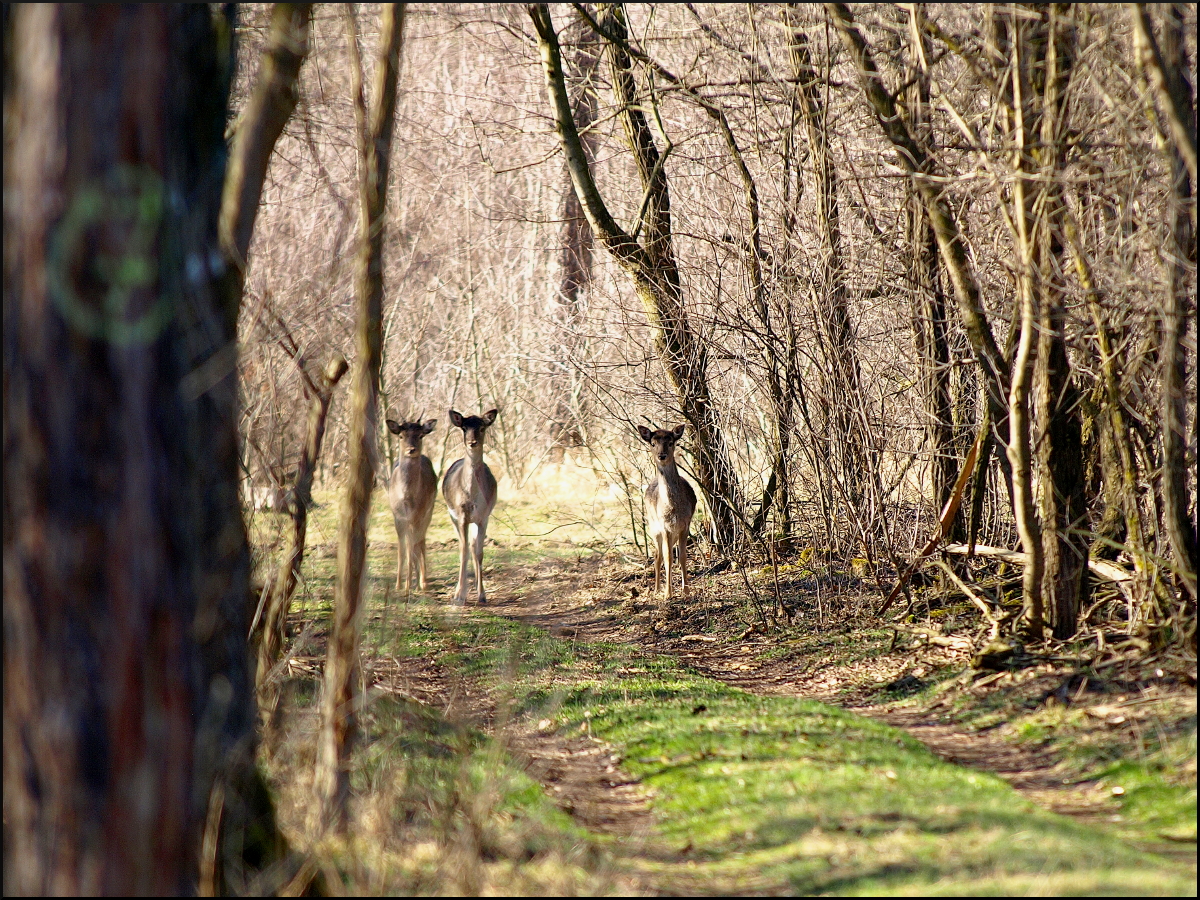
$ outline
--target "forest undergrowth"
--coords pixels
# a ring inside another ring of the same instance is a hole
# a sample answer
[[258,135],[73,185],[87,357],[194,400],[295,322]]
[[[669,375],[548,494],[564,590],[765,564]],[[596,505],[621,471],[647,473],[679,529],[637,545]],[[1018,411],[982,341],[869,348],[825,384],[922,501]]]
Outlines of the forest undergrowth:
[[881,620],[879,591],[849,574],[821,568],[804,550],[771,566],[698,557],[689,601],[651,599],[652,577],[633,546],[620,543],[621,511],[613,504],[593,506],[586,522],[555,495],[531,490],[498,509],[485,560],[491,603],[458,611],[448,604],[457,570],[457,545],[437,517],[431,533],[430,592],[405,599],[394,592],[395,544],[381,496],[373,508],[363,648],[362,737],[353,755],[351,823],[343,835],[317,833],[310,785],[319,723],[319,686],[335,568],[335,497],[319,495],[305,580],[294,607],[280,719],[261,756],[287,833],[329,893],[525,894],[628,893],[1037,894],[1194,894],[1196,821],[1195,663],[1114,640],[1098,652],[1094,640],[988,655],[987,624],[971,602],[948,594],[933,580],[912,592],[913,603]]

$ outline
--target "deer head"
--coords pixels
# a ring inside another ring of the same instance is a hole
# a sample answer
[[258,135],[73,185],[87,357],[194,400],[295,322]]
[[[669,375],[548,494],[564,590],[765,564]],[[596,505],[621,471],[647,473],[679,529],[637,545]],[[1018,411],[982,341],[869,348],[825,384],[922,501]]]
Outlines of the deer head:
[[391,419],[387,419],[386,423],[389,430],[400,438],[401,446],[401,451],[404,456],[415,458],[421,455],[423,438],[431,432],[436,425],[436,419],[420,422],[410,422],[398,423]]

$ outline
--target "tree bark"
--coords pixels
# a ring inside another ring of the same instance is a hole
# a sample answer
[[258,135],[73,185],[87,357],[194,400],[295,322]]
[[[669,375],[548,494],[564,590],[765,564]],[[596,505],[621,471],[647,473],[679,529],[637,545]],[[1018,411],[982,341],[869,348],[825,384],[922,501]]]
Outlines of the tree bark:
[[354,13],[347,9],[354,84],[353,91],[359,138],[360,243],[356,263],[355,290],[359,306],[350,414],[350,459],[347,491],[343,499],[339,529],[338,576],[326,664],[316,785],[322,824],[340,829],[346,825],[346,803],[349,793],[349,760],[357,730],[360,618],[366,554],[367,524],[377,458],[378,390],[382,341],[383,245],[388,177],[406,3],[383,6],[370,116],[365,113]]
[[267,43],[263,51],[257,80],[240,118],[230,151],[219,219],[220,243],[226,256],[227,276],[232,282],[227,293],[238,302],[226,312],[236,323],[247,267],[247,257],[265,177],[275,144],[297,103],[299,70],[307,53],[311,4],[278,3],[274,6]]
[[[254,704],[246,641],[249,556],[238,496],[236,337],[224,289],[217,221],[225,162],[224,126],[231,65],[232,23],[202,6],[28,5],[5,11],[15,57],[5,79],[5,193],[4,234],[4,889],[15,894],[178,894],[198,891],[203,837],[208,806],[217,797],[222,826],[243,814],[253,775]],[[207,885],[230,887],[210,854]]]

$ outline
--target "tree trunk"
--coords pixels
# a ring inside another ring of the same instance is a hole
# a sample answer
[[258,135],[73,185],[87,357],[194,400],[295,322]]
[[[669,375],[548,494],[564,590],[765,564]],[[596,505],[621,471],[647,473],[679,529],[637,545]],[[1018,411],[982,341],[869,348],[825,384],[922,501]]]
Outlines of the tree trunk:
[[708,386],[706,354],[693,335],[684,308],[679,276],[671,245],[670,202],[662,156],[653,141],[644,113],[635,97],[628,53],[623,48],[625,29],[618,7],[604,19],[604,33],[618,38],[609,42],[615,93],[629,145],[637,163],[646,200],[640,225],[645,235],[641,244],[617,225],[600,196],[575,125],[565,85],[557,36],[546,4],[537,4],[528,8],[537,32],[555,123],[575,189],[592,229],[610,254],[630,273],[654,336],[656,349],[683,413],[695,433],[696,474],[712,512],[717,541],[725,546],[736,541],[742,519],[741,491],[712,404]]
[[1017,176],[1030,208],[1014,210],[1017,217],[1025,217],[1033,241],[1030,289],[1038,293],[1038,367],[1036,381],[1036,407],[1043,424],[1037,444],[1044,566],[1043,595],[1053,636],[1064,639],[1074,635],[1087,584],[1088,539],[1083,533],[1087,515],[1080,408],[1082,399],[1073,379],[1066,349],[1066,311],[1060,275],[1064,265],[1062,240],[1066,208],[1059,179],[1065,158],[1065,139],[1068,122],[1067,89],[1074,59],[1073,21],[1064,21],[1070,7],[1038,6],[1036,15],[1013,24],[1022,41],[1019,78],[1028,95],[1022,95],[1022,151],[1019,171],[1036,175],[1036,188],[1025,190],[1034,181]]
[[[1164,43],[1171,52],[1164,54],[1154,36],[1154,30],[1144,3],[1125,4],[1130,12],[1139,60],[1158,98],[1166,118],[1169,131],[1174,140],[1175,148],[1194,186],[1197,178],[1196,141],[1196,121],[1192,87],[1185,76],[1188,70],[1183,60],[1182,13],[1177,4],[1167,4],[1169,19]],[[1191,223],[1195,226],[1194,212]]]
[[[1027,628],[1032,639],[1042,639],[1043,617],[1042,575],[1044,570],[1041,525],[1037,513],[1033,480],[1031,393],[1036,357],[1038,308],[1030,274],[1033,262],[1026,235],[1022,234],[1019,246],[1021,251],[1019,283],[1021,326],[1017,355],[1013,368],[1009,400],[1010,440],[1007,451],[1012,473],[1013,501],[1017,529],[1029,563],[1023,570],[1023,602]],[[1014,186],[1015,204],[1024,204],[1018,187]]]
[[350,412],[350,453],[348,485],[342,505],[339,530],[338,575],[326,663],[316,787],[323,825],[344,828],[349,790],[349,760],[357,730],[360,616],[365,568],[367,528],[377,457],[377,396],[381,362],[384,216],[406,3],[383,6],[371,111],[367,119],[362,90],[362,73],[352,10],[347,10],[355,111],[359,138],[360,243],[356,262],[355,289],[359,307]]
[[[563,193],[563,223],[559,283],[556,299],[556,326],[560,334],[551,356],[562,366],[554,372],[554,409],[548,424],[554,462],[561,462],[566,448],[582,445],[577,394],[573,388],[571,364],[578,350],[583,293],[592,279],[594,235],[567,173]],[[597,117],[597,104],[593,79],[600,61],[598,38],[591,29],[585,27],[576,48],[574,64],[576,76],[578,99],[574,106],[576,126],[588,160],[594,158],[595,139],[590,130]]]
[[233,51],[232,23],[200,5],[144,6],[28,5],[4,11],[14,56],[5,80],[5,196],[24,199],[5,206],[4,251],[4,885],[6,894],[175,894],[222,887],[221,861],[208,856],[204,884],[199,879],[204,823],[243,818],[253,777],[254,704],[246,641],[249,556],[238,496],[236,349],[232,297],[223,289],[217,223],[225,158],[224,126]]
[[[1047,324],[1046,301],[1039,278],[1041,257],[1037,247],[1035,229],[1046,221],[1035,222],[1035,208],[1042,208],[1046,185],[1035,176],[1034,142],[1039,131],[1039,111],[1032,82],[1034,68],[1044,63],[1044,35],[1029,35],[1036,25],[1026,22],[1024,14],[1009,10],[1012,17],[1010,33],[1012,93],[1013,169],[1012,205],[1015,230],[1020,326],[1017,356],[1014,364],[1009,410],[1012,427],[1008,455],[1013,468],[1014,501],[1017,529],[1029,563],[1023,572],[1023,599],[1027,627],[1032,638],[1041,639],[1044,617],[1046,542],[1053,540],[1054,520],[1039,516],[1036,477],[1036,472],[1034,395],[1038,354],[1045,355],[1047,342],[1040,337],[1040,327]],[[1040,50],[1041,58],[1029,58]],[[1043,407],[1048,398],[1041,397]]]
[[287,548],[274,581],[264,589],[268,595],[263,601],[263,617],[258,640],[256,682],[260,707],[265,728],[273,724],[279,694],[272,678],[274,668],[279,661],[285,637],[285,628],[290,604],[303,562],[306,542],[307,514],[311,501],[312,483],[324,436],[327,416],[334,389],[349,367],[339,352],[331,359],[324,372],[311,380],[304,368],[305,363],[302,357],[295,359],[306,382],[306,393],[310,402],[307,433],[288,507],[293,525]]
[[[925,427],[926,441],[930,450],[933,488],[939,511],[949,501],[958,473],[952,418],[950,383],[951,368],[944,292],[938,270],[937,242],[918,194],[910,182],[905,212],[906,233],[912,253],[909,269],[910,289],[913,293],[913,325],[919,373],[918,378],[926,418]],[[907,11],[907,20],[912,46],[902,83],[908,84],[906,104],[916,140],[922,147],[929,148],[932,134],[930,118],[930,82],[925,63],[930,54],[922,25],[924,4],[912,4]],[[961,513],[956,515],[948,538],[961,543],[965,536]],[[981,462],[986,472],[986,460]]]
[[1165,257],[1169,275],[1161,322],[1161,366],[1164,524],[1175,561],[1178,581],[1194,607],[1197,597],[1198,545],[1197,522],[1190,511],[1191,501],[1185,460],[1188,434],[1186,384],[1188,353],[1186,339],[1189,321],[1195,323],[1194,304],[1195,278],[1188,278],[1188,262],[1195,272],[1195,110],[1193,87],[1186,77],[1190,69],[1186,55],[1183,11],[1178,4],[1165,4],[1167,15],[1159,50],[1155,49],[1153,34],[1144,6],[1138,3],[1134,16],[1145,48],[1140,58],[1159,94],[1175,140],[1167,155],[1172,174],[1173,248]]
[[[299,70],[307,53],[311,4],[279,3],[273,7],[270,31],[262,54],[257,80],[243,111],[232,142],[219,219],[220,242],[227,258],[227,276],[233,283],[229,293],[240,301],[247,269],[247,257],[266,173],[275,144],[297,103]],[[236,322],[237,307],[229,311]]]

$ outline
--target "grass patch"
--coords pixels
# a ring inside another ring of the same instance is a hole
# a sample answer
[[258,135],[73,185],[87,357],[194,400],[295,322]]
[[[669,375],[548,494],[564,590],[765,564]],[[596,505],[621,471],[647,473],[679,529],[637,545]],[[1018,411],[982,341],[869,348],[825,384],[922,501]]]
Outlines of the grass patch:
[[814,893],[1067,893],[1168,894],[1194,891],[1192,869],[1131,846],[1114,832],[1050,813],[1021,798],[1000,779],[945,763],[898,730],[813,701],[751,695],[625,645],[578,645],[476,610],[447,625],[436,608],[413,607],[394,639],[404,645],[407,633],[425,634],[425,649],[459,672],[467,673],[509,699],[513,715],[551,719],[561,733],[592,735],[618,748],[627,769],[651,791],[661,839],[672,858],[634,860],[631,864],[660,885],[684,892],[756,891]]
[[[1091,776],[1120,803],[1120,822],[1092,824],[1055,815],[1024,799],[998,778],[942,762],[903,732],[815,701],[752,695],[633,644],[583,644],[477,610],[446,607],[457,574],[458,546],[441,506],[429,535],[432,594],[405,602],[395,596],[395,538],[382,493],[377,490],[371,517],[362,653],[369,690],[353,765],[354,819],[348,837],[299,840],[327,864],[326,880],[352,893],[792,893],[952,895],[969,894],[1195,894],[1195,865],[1141,847],[1149,835],[1182,841],[1195,836],[1195,718],[1176,717],[1179,728],[1143,728],[1138,752],[1129,753],[1128,724],[1110,739],[1085,726],[1083,709],[1053,708],[1044,699],[1058,684],[1046,675],[1013,673],[979,698],[960,692],[969,676],[950,664],[923,665],[919,683],[874,681],[867,695],[912,706],[950,697],[949,712],[961,722],[986,727],[1012,721],[1013,738],[1062,747],[1072,771]],[[656,832],[649,844],[634,847],[587,831],[560,809],[481,722],[461,718],[468,696],[484,697],[500,722],[524,723],[564,741],[592,737],[611,745],[651,798]],[[507,576],[507,595],[517,596],[537,579],[563,575],[584,556],[619,546],[565,505],[551,511],[539,497],[507,502],[503,484],[485,559],[487,569]],[[792,598],[800,620],[811,623],[760,642],[747,659],[860,672],[857,680],[834,681],[829,695],[860,697],[874,661],[895,646],[890,630],[852,628],[825,592],[823,606],[807,594]],[[304,834],[315,751],[315,682],[307,677],[289,690],[289,736],[268,766],[292,832]],[[295,603],[301,625],[312,621],[318,662],[334,586],[337,508],[334,496],[318,493],[303,581]],[[707,601],[680,608],[669,629],[723,635],[755,618],[740,574],[728,572],[701,580]],[[452,717],[407,695],[403,674],[383,687],[382,666],[412,673],[440,666],[464,691]],[[769,599],[774,575],[752,572],[749,579]],[[732,611],[709,622],[715,603]]]
[[497,742],[478,729],[449,720],[421,704],[401,698],[376,695],[363,712],[359,745],[352,757],[352,797],[346,834],[318,836],[313,829],[311,769],[315,758],[316,710],[294,710],[289,719],[294,734],[264,766],[280,795],[278,810],[285,827],[321,864],[327,886],[349,894],[555,895],[627,893],[628,888],[596,841],[553,804]]

